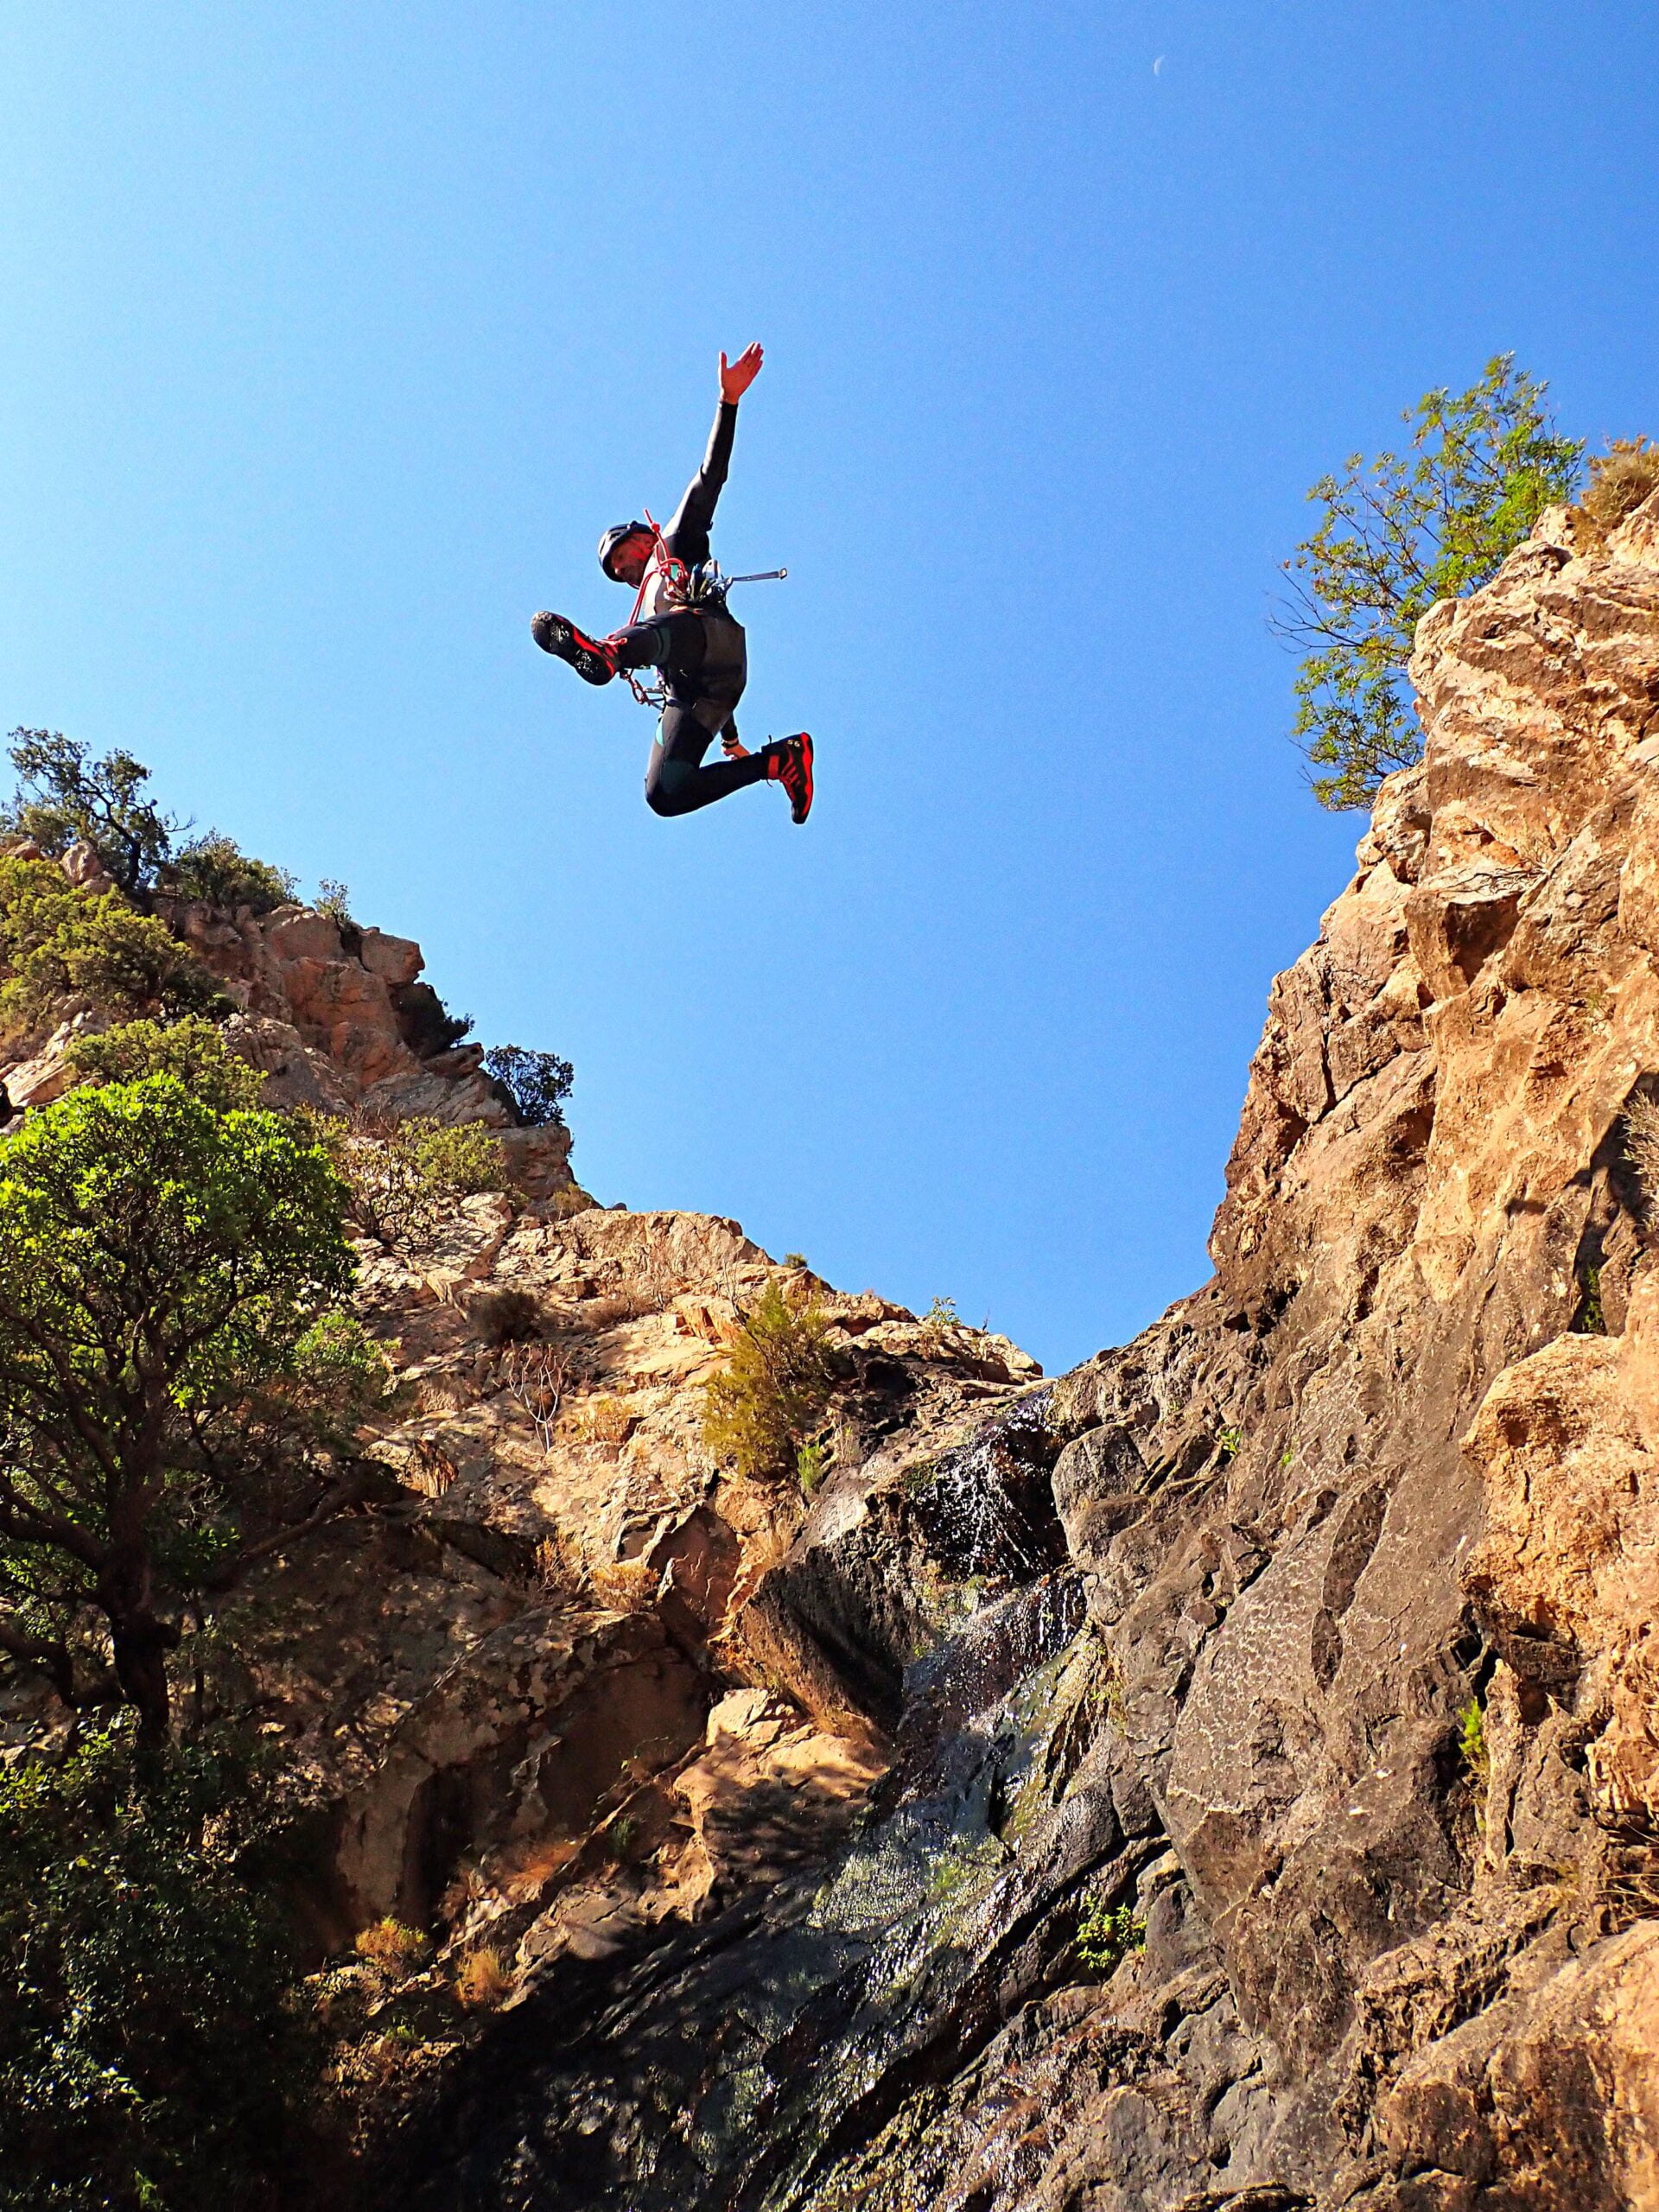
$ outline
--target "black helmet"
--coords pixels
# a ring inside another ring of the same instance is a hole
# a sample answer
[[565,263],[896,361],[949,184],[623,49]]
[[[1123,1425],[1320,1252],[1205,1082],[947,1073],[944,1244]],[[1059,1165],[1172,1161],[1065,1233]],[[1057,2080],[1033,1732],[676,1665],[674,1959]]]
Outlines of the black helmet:
[[649,524],[642,521],[631,521],[613,526],[606,531],[599,542],[598,556],[601,569],[611,581],[619,581],[611,566],[612,558],[618,549],[630,537],[639,535],[650,538],[653,536]]

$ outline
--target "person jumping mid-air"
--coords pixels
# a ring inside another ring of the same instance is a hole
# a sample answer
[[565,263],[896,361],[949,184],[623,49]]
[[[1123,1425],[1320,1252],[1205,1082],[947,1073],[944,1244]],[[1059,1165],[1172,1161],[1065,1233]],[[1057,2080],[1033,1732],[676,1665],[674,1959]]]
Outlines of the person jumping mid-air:
[[[705,459],[659,539],[649,523],[632,521],[607,529],[599,544],[600,564],[610,580],[645,591],[636,620],[604,639],[591,639],[564,617],[543,610],[530,625],[537,644],[595,685],[608,683],[619,673],[653,667],[662,671],[666,699],[645,781],[646,804],[662,817],[689,813],[752,784],[772,780],[784,786],[796,823],[804,823],[813,798],[813,742],[804,732],[749,753],[741,742],[733,717],[747,681],[746,632],[728,612],[720,577],[702,573],[710,560],[710,525],[729,463],[739,401],[761,369],[762,348],[752,344],[734,365],[720,355],[720,403]],[[704,766],[704,754],[719,736],[726,760]]]

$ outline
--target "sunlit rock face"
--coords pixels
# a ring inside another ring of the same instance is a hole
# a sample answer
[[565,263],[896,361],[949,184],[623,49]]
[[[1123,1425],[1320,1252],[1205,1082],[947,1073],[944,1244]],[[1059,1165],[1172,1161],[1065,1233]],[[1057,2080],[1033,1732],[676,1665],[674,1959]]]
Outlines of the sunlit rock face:
[[716,1663],[766,1682],[779,1710],[881,1769],[861,1816],[827,1855],[661,1916],[647,1940],[528,1972],[516,2008],[460,2061],[416,2133],[421,2205],[646,2212],[1512,2212],[1659,2204],[1659,1732],[1655,1221],[1622,1116],[1659,1077],[1659,511],[1643,510],[1609,537],[1560,509],[1482,591],[1426,619],[1414,667],[1427,741],[1422,765],[1391,779],[1317,944],[1274,983],[1213,1238],[1217,1277],[1128,1346],[1022,1395],[942,1449],[906,1424],[912,1361],[873,1354],[836,1473],[769,1568],[742,1574]]

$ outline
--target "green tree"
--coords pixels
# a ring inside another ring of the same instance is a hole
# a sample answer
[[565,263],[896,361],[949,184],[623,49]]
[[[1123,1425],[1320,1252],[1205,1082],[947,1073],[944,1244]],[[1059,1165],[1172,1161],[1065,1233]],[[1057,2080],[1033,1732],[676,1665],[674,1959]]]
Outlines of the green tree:
[[214,980],[157,917],[138,912],[118,891],[93,895],[71,883],[52,862],[0,856],[0,967],[6,979],[0,989],[0,1015],[25,1029],[56,1020],[76,1000],[114,1015],[161,1013],[169,1018],[228,1005]]
[[1344,474],[1323,476],[1307,495],[1325,509],[1319,526],[1284,565],[1294,585],[1292,605],[1273,625],[1284,639],[1313,648],[1297,674],[1294,734],[1318,770],[1312,786],[1321,804],[1334,810],[1369,805],[1384,776],[1417,760],[1422,748],[1406,673],[1419,620],[1439,600],[1462,595],[1489,580],[1548,505],[1572,497],[1580,479],[1584,443],[1556,435],[1543,385],[1516,369],[1512,354],[1494,357],[1479,381],[1459,394],[1432,390],[1402,419],[1414,427],[1408,453],[1350,456]]
[[31,837],[49,857],[59,857],[75,840],[86,840],[119,887],[131,896],[139,896],[154,883],[157,871],[168,860],[174,836],[184,826],[143,796],[150,772],[129,754],[118,750],[92,760],[85,745],[58,732],[22,727],[11,733],[10,756],[20,779],[19,791],[0,815],[0,826]]
[[292,2202],[283,2180],[296,2161],[315,2163],[302,2115],[317,2102],[320,2047],[294,1999],[296,1961],[252,1841],[276,1815],[268,1790],[230,1749],[196,1744],[139,1760],[127,1726],[94,1733],[60,1764],[23,1759],[0,1769],[0,2198],[16,2212],[218,2211],[231,2205],[256,2212]]
[[[79,1089],[0,1142],[0,1650],[42,1669],[72,1705],[116,1694],[138,1711],[141,1743],[154,1749],[169,1734],[168,1659],[205,1595],[230,1586],[253,1560],[296,1539],[360,1497],[369,1477],[350,1443],[378,1357],[335,1308],[353,1273],[341,1224],[347,1195],[325,1154],[285,1117],[253,1111],[216,1112],[170,1075]],[[86,1666],[105,1637],[113,1665],[113,1685]]]
[[484,1054],[483,1069],[506,1093],[524,1126],[563,1126],[563,1107],[575,1080],[572,1064],[552,1053],[507,1045],[492,1048]]

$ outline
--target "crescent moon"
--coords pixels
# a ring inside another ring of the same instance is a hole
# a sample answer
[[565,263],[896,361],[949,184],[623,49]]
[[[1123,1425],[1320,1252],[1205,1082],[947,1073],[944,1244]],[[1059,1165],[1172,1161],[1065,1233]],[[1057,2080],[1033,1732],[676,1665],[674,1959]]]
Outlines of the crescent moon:
[[1153,65],[1153,73],[1156,76],[1160,76],[1165,56],[1160,55],[1154,61]]

